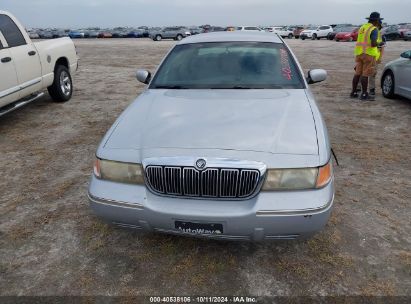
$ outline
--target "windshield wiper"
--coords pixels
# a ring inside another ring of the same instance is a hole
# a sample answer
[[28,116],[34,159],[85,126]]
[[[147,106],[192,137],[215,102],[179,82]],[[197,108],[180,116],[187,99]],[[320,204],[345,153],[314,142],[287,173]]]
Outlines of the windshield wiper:
[[158,85],[160,86],[155,86],[154,89],[187,89],[189,88],[179,85]]
[[212,87],[209,89],[253,89],[252,87],[240,86],[229,86],[225,87]]

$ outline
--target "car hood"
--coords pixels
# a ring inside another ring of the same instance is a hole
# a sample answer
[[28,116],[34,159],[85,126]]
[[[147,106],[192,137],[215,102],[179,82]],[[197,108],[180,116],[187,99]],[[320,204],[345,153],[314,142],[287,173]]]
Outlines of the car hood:
[[104,147],[111,149],[141,149],[164,148],[197,149],[218,149],[266,152],[282,154],[305,154],[318,155],[316,128],[310,105],[305,90],[293,90],[146,90],[122,115],[112,129],[112,133],[108,135]]

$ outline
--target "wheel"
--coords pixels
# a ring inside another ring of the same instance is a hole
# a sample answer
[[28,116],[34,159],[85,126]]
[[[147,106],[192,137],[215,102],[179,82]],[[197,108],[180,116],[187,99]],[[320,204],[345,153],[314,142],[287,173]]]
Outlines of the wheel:
[[176,37],[177,42],[178,41],[181,41],[183,38],[184,37],[180,34],[179,33]]
[[301,37],[301,40],[305,40],[305,37]]
[[341,40],[337,39],[334,41],[338,42]]
[[394,76],[392,72],[389,70],[384,73],[384,74],[381,81],[382,92],[384,97],[389,98],[394,98],[395,94],[394,95],[395,81]]
[[62,65],[58,65],[55,69],[54,74],[54,80],[52,86],[48,87],[48,91],[50,95],[55,102],[65,102],[71,99],[73,91],[72,79],[69,71],[66,67]]
[[156,35],[155,37],[155,41],[161,41],[162,40],[162,36],[160,35]]
[[347,40],[350,42],[354,41],[353,40],[353,38],[351,37]]
[[315,34],[312,35],[312,40],[316,40],[317,39],[317,35]]
[[288,36],[289,39],[292,39],[293,38],[293,34],[290,33]]

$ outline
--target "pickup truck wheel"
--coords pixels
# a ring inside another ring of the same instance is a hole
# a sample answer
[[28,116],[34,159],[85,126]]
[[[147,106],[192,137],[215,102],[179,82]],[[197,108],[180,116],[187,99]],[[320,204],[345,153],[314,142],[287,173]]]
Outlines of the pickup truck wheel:
[[48,91],[50,95],[55,102],[65,102],[71,99],[73,91],[72,79],[68,69],[65,66],[59,65],[55,68],[54,79],[53,83],[49,88],[48,86]]
[[288,36],[289,39],[292,39],[293,38],[293,34],[290,33]]

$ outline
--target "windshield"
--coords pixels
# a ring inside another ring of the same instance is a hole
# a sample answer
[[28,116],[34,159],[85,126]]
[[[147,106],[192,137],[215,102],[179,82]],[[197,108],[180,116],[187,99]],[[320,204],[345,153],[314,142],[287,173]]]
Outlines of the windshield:
[[316,27],[310,27],[306,28],[306,30],[315,30],[318,28]]
[[247,42],[214,42],[212,43],[201,43],[177,45],[168,56],[157,72],[150,86],[151,89],[162,89],[166,88],[173,89],[274,89],[293,88],[297,89],[304,88],[304,84],[293,59],[284,45],[275,43]]

